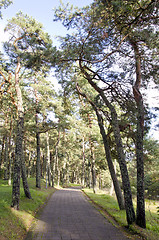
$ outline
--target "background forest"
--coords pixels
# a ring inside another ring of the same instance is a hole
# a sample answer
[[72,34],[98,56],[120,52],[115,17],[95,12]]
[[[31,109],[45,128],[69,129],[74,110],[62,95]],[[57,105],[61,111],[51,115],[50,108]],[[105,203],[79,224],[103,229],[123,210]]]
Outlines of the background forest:
[[[4,49],[0,53],[0,102],[1,106],[0,117],[0,178],[7,181],[8,185],[12,185],[12,199],[11,206],[18,210],[20,197],[20,181],[21,177],[26,198],[32,198],[28,183],[28,178],[35,178],[35,186],[40,189],[42,180],[44,179],[46,188],[62,185],[67,186],[71,183],[79,184],[85,187],[93,188],[94,194],[98,189],[104,189],[111,195],[114,189],[120,210],[125,208],[128,226],[134,222],[142,228],[146,228],[145,209],[145,198],[159,200],[159,141],[151,137],[152,123],[157,118],[158,105],[149,108],[147,90],[152,85],[158,90],[158,50],[159,46],[158,37],[158,1],[152,0],[115,1],[95,0],[90,5],[80,8],[61,3],[54,11],[53,22],[60,21],[68,31],[64,37],[58,37],[59,45],[55,47],[49,34],[43,30],[42,24],[26,14],[19,12],[6,24],[5,30],[9,35],[8,41],[1,43]],[[11,1],[0,1],[0,11],[5,15],[4,8],[9,7]],[[135,213],[132,199],[137,196],[137,205]],[[153,126],[157,131],[159,126],[157,124]],[[52,74],[56,79],[54,84]],[[55,85],[58,80],[59,88]]]

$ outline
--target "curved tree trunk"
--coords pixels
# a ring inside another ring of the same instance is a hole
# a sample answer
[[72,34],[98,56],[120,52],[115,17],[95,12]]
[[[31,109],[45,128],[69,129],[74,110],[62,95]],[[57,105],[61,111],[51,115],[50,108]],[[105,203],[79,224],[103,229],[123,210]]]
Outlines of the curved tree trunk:
[[143,149],[143,145],[144,125],[144,107],[142,95],[139,89],[140,89],[141,85],[141,59],[139,49],[137,43],[131,39],[130,38],[130,42],[133,48],[135,53],[136,67],[136,81],[133,87],[133,92],[137,107],[137,114],[138,112],[137,119],[137,123],[136,144],[136,150],[137,170],[137,212],[136,221],[137,225],[138,225],[143,228],[146,228],[145,208],[144,189],[144,168]]
[[125,206],[127,219],[128,225],[133,223],[135,220],[135,214],[132,199],[131,187],[130,184],[128,172],[124,154],[122,140],[121,138],[119,125],[116,111],[113,105],[109,102],[102,89],[99,88],[96,83],[92,80],[92,75],[91,77],[87,71],[89,70],[86,66],[86,70],[82,65],[81,60],[79,63],[81,71],[87,79],[89,83],[100,95],[106,105],[109,109],[111,113],[111,122],[115,139],[117,153],[118,155],[118,160],[120,168],[122,180],[123,189],[124,193]]

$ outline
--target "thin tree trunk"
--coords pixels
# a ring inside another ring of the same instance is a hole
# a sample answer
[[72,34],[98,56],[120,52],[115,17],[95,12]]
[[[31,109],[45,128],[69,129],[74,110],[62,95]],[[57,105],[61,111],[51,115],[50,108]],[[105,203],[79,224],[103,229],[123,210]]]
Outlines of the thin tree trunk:
[[85,182],[85,140],[83,136],[82,149],[82,157],[83,161],[82,162],[82,185],[84,188]]
[[41,171],[40,156],[40,136],[38,122],[38,115],[37,110],[35,115],[36,127],[36,135],[37,151],[36,166],[36,186],[37,188],[41,188]]
[[58,151],[58,147],[60,139],[60,131],[59,129],[57,144],[56,142],[55,153],[56,164],[57,176],[57,185],[59,188],[60,182],[60,171],[59,166]]
[[12,151],[11,142],[11,138],[12,134],[13,126],[12,122],[13,118],[11,118],[10,125],[9,141],[9,167],[8,171],[9,169],[8,178],[8,185],[10,186],[11,185],[11,181],[12,167]]
[[48,186],[47,185],[51,186],[51,179],[50,164],[50,156],[49,141],[49,134],[50,133],[46,132],[46,140],[47,150],[46,165],[46,189]]
[[5,140],[5,136],[4,134],[2,141],[1,151],[0,156],[0,169],[1,171],[1,167],[4,160],[4,152]]
[[[110,195],[112,196],[113,195],[114,187],[113,181],[112,180],[110,191]],[[117,164],[116,158],[114,164],[114,169],[116,175],[116,162]],[[123,198],[123,202],[124,204],[124,200]]]
[[5,143],[4,158],[4,180],[8,180],[8,166],[9,164],[8,165],[9,161],[9,155],[8,146],[9,148],[8,143],[8,138],[6,134],[5,139]]
[[31,151],[29,151],[28,160],[28,169],[27,174],[28,178],[30,178],[31,172]]
[[56,163],[55,158],[53,158],[53,162],[52,173],[52,187],[56,186],[55,185],[55,169]]
[[11,182],[12,168],[12,154],[10,150],[9,157],[9,172],[8,181],[8,185],[11,186]]
[[88,113],[88,117],[90,132],[89,141],[90,147],[90,151],[91,165],[92,181],[93,192],[96,193],[96,176],[95,163],[94,148],[93,142],[92,139],[92,121],[89,114]]
[[26,197],[30,199],[32,199],[28,184],[26,170],[25,161],[24,156],[24,152],[22,152],[22,158],[21,165],[22,179],[24,191]]

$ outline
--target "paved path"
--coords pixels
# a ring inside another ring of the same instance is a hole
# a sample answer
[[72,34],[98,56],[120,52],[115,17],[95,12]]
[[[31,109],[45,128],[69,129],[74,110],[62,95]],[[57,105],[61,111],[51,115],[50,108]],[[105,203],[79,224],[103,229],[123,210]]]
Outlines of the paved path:
[[54,193],[43,210],[41,215],[34,230],[35,236],[31,239],[42,240],[40,239],[47,240],[129,240],[120,230],[115,227],[104,218],[88,201],[82,192],[78,189],[73,189],[69,189],[59,190]]

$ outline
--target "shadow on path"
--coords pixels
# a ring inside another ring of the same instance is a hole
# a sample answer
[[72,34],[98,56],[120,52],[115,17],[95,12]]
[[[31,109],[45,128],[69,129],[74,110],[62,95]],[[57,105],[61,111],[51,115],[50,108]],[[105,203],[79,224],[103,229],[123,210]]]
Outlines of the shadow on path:
[[88,201],[84,195],[79,188],[75,187],[71,188],[68,188],[56,191],[51,197],[40,215],[39,219],[36,224],[32,232],[29,232],[26,238],[28,240],[78,240],[128,240],[129,238],[122,232],[117,228],[107,221]]

